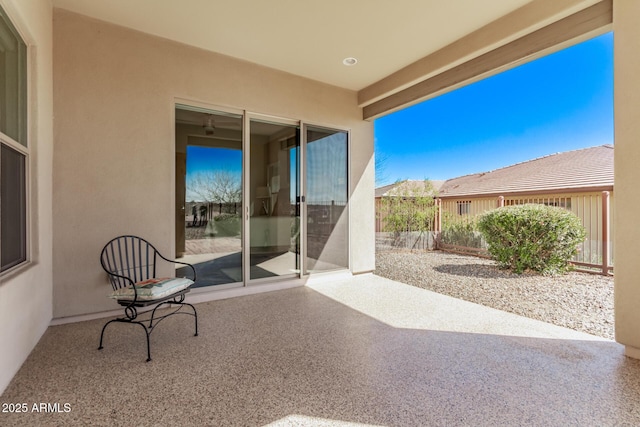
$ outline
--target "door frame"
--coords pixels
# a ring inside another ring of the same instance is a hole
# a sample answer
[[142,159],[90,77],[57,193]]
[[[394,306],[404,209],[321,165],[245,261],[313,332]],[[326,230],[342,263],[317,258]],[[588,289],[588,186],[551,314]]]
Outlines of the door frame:
[[352,228],[350,207],[352,192],[352,166],[350,160],[352,158],[351,147],[351,131],[349,128],[312,122],[300,121],[301,137],[301,193],[307,198],[307,186],[306,165],[308,141],[307,138],[307,129],[311,127],[335,131],[344,132],[347,137],[347,207],[348,211],[347,224],[347,266],[344,268],[309,273],[307,267],[307,254],[306,250],[308,245],[307,238],[307,222],[308,214],[306,200],[301,207],[301,233],[305,232],[301,237],[301,248],[304,248],[304,252],[301,252],[301,277],[307,277],[310,275],[332,274],[336,272],[346,271],[350,271],[352,266],[351,243],[351,232]]
[[[288,119],[270,115],[252,112],[245,109],[243,116],[243,232],[243,272],[244,286],[252,286],[295,278],[301,278],[303,270],[302,268],[304,255],[302,243],[302,234],[300,238],[300,245],[298,254],[300,269],[298,273],[277,276],[257,279],[251,279],[250,273],[251,265],[250,260],[251,252],[250,247],[251,232],[250,217],[251,193],[250,189],[251,165],[251,121],[256,120],[286,126],[299,127],[301,135],[301,121],[292,119]],[[301,164],[302,139],[300,135],[298,155],[298,162]],[[299,218],[300,228],[302,226],[302,207],[299,212]],[[299,179],[298,184],[301,192],[303,188]],[[301,177],[302,172],[298,171]]]
[[[175,111],[179,106],[215,112],[227,113],[242,116],[242,187],[243,191],[242,200],[242,219],[241,223],[242,235],[242,269],[243,277],[241,282],[218,285],[201,289],[220,290],[232,288],[245,288],[250,286],[267,284],[294,279],[300,279],[314,275],[330,274],[343,271],[350,271],[352,265],[351,242],[351,234],[352,226],[350,205],[353,192],[352,167],[350,160],[352,156],[351,129],[346,127],[317,122],[293,119],[231,107],[183,98],[176,97],[172,101],[172,121],[174,140],[172,145],[175,157]],[[298,183],[300,190],[299,230],[300,234],[299,272],[295,274],[258,279],[250,279],[250,264],[249,260],[250,252],[250,188],[250,124],[252,119],[262,120],[279,124],[299,127],[299,148],[298,152],[299,176]],[[347,221],[347,243],[348,265],[344,268],[319,272],[307,273],[307,204],[305,199],[307,194],[306,160],[307,156],[307,127],[314,127],[347,133],[347,207],[349,211]],[[178,180],[176,165],[174,162],[174,185],[172,197],[176,206],[178,202],[176,199]],[[183,220],[176,212],[175,224]],[[174,253],[177,246],[174,233],[173,249]],[[186,187],[186,182],[181,182],[182,186]]]

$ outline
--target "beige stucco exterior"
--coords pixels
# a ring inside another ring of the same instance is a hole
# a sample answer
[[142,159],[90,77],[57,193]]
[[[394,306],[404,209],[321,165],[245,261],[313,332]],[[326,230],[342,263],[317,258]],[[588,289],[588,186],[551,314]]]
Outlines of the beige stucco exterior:
[[353,214],[369,220],[351,222],[352,272],[372,271],[374,267],[373,234],[373,201],[367,196],[373,190],[373,124],[363,120],[356,93],[133,31],[57,9],[54,14],[54,78],[57,146],[54,158],[54,228],[56,235],[53,260],[54,294],[53,315],[57,318],[113,309],[113,302],[104,296],[108,293],[98,257],[104,243],[116,235],[129,233],[144,236],[166,253],[174,253],[174,175],[175,143],[173,119],[175,102],[195,102],[347,129],[351,131],[351,173]]
[[615,279],[615,320],[616,340],[625,345],[629,355],[640,359],[640,266],[637,248],[640,237],[640,226],[638,222],[638,212],[640,208],[640,190],[638,186],[640,157],[640,84],[638,78],[640,74],[640,27],[638,21],[640,14],[640,2],[632,0],[614,0],[614,73],[615,151],[614,155],[617,208],[614,214],[616,266]]

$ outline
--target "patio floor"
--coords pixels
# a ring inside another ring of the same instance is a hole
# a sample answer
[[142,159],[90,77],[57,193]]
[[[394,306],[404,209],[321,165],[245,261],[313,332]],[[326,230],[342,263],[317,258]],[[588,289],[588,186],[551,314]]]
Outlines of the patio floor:
[[[198,304],[200,337],[193,337],[192,317],[168,318],[152,335],[152,362],[147,363],[142,328],[115,324],[106,329],[104,351],[95,350],[104,319],[50,327],[0,399],[0,404],[27,403],[29,411],[19,414],[0,413],[0,425],[190,425],[199,426],[378,425],[399,426],[460,425],[640,425],[640,362],[623,356],[623,346],[607,340],[448,297],[372,275],[362,275],[347,279],[319,282],[298,288]],[[71,412],[39,413],[32,411],[34,402],[67,405]]]

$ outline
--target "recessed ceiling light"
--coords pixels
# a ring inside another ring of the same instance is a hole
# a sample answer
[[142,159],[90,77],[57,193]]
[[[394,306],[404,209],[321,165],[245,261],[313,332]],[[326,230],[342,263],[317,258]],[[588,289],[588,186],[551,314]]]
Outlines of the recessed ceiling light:
[[348,57],[343,60],[343,64],[346,66],[351,66],[356,65],[358,61],[356,58],[352,57]]

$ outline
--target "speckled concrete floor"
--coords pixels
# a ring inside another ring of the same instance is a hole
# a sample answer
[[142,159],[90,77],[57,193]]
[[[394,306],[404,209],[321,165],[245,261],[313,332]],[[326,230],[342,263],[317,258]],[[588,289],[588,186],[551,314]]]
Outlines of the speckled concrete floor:
[[[623,357],[623,346],[606,340],[461,301],[371,275],[330,281],[293,289],[199,304],[200,337],[192,337],[192,317],[168,318],[152,335],[152,362],[146,363],[142,328],[116,324],[107,329],[105,350],[96,351],[102,320],[50,327],[0,399],[2,405],[26,403],[27,413],[0,413],[0,425],[35,425],[290,426],[377,425],[400,426],[459,425],[640,425],[640,362]],[[59,412],[35,413],[33,403],[59,404]]]

